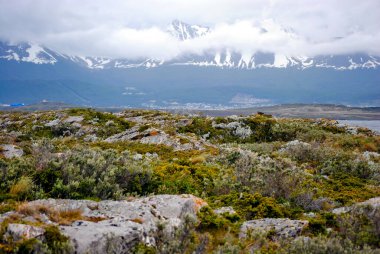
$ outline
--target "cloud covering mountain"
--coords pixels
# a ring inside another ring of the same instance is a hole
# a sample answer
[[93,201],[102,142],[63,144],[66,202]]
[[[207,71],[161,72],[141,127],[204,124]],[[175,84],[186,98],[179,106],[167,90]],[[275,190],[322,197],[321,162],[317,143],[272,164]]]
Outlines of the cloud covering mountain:
[[[168,60],[182,56],[226,49],[243,54],[252,54],[258,52],[267,52],[295,56],[333,55],[363,53],[380,56],[380,14],[380,2],[375,0],[359,1],[310,1],[289,0],[285,1],[243,0],[211,0],[205,1],[197,0],[189,1],[167,0],[155,1],[151,0],[131,1],[113,0],[109,1],[91,0],[78,1],[70,0],[53,1],[49,0],[18,0],[12,1],[0,0],[0,39],[12,42],[32,41],[66,54],[76,55],[134,59],[143,58],[150,58]],[[179,38],[168,33],[169,25],[173,19],[183,20],[190,24],[201,24],[210,28],[201,35],[191,38]]]

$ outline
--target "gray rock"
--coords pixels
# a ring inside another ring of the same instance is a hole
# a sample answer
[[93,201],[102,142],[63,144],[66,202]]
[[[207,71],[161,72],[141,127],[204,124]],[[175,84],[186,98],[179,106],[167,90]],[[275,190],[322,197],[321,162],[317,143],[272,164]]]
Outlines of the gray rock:
[[105,142],[108,142],[113,143],[111,142],[126,141],[133,140],[137,138],[141,135],[138,130],[139,129],[138,126],[135,126],[123,132],[116,134],[105,139]]
[[57,126],[60,122],[60,120],[58,119],[54,119],[56,120],[53,120],[45,124],[46,127],[50,127]]
[[82,117],[84,116],[70,116],[63,121],[65,123],[78,123],[82,122],[84,118]]
[[98,140],[98,137],[96,135],[92,134],[85,136],[83,140],[86,142],[94,142]]
[[348,207],[340,207],[332,210],[332,213],[337,214],[341,214],[353,211],[354,210],[362,210],[362,208],[369,207],[371,211],[377,210],[380,209],[380,197],[375,197],[363,202],[360,202]]
[[104,201],[98,202],[86,200],[72,200],[54,199],[38,200],[28,203],[31,205],[39,205],[51,207],[57,210],[81,210],[83,215],[90,218],[98,218],[103,219],[98,222],[86,221],[76,221],[71,226],[60,226],[61,232],[69,237],[77,253],[109,253],[109,248],[116,250],[112,253],[126,253],[131,247],[137,243],[142,242],[149,245],[155,245],[154,237],[158,224],[164,224],[166,234],[171,234],[175,229],[181,226],[187,216],[196,218],[196,214],[202,206],[206,204],[203,200],[191,195],[158,195],[150,197],[141,198],[130,201]]
[[114,126],[115,124],[116,123],[112,120],[110,120],[106,122],[105,125],[106,126]]
[[293,150],[299,148],[309,148],[312,146],[308,143],[297,140],[293,140],[285,144],[279,151],[280,152],[285,152]]
[[242,126],[238,126],[234,131],[234,135],[244,139],[249,137],[252,133],[252,131],[249,126],[244,127]]
[[268,233],[273,230],[276,238],[284,239],[287,238],[293,238],[299,235],[302,231],[308,224],[308,221],[300,220],[296,220],[277,218],[264,218],[266,219],[261,219],[248,221],[244,222],[240,229],[239,238],[245,238],[252,234],[258,233],[259,234],[264,234]]
[[24,154],[23,150],[14,145],[9,144],[5,144],[0,146],[2,150],[2,154],[3,154],[5,158],[9,158],[20,157]]
[[83,126],[79,123],[77,122],[73,122],[75,123],[72,123],[72,126],[77,128],[81,128]]
[[226,213],[230,215],[236,214],[236,211],[231,207],[220,207],[222,208],[215,209],[214,212],[219,215],[226,214]]
[[132,156],[133,160],[138,160],[136,161],[141,160],[143,159],[143,155],[138,153],[134,155],[133,154],[133,158]]
[[46,231],[42,228],[23,224],[10,223],[9,225],[8,223],[7,229],[5,235],[5,239],[10,238],[14,241],[18,241],[24,239],[28,239],[35,238],[42,239],[45,232]]

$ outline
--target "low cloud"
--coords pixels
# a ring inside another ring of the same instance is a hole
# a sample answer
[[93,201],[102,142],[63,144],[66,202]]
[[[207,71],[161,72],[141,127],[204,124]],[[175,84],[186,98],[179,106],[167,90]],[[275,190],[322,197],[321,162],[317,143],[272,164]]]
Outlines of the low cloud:
[[259,98],[257,98],[249,94],[244,94],[238,93],[240,94],[237,94],[231,99],[229,103],[234,104],[254,105],[260,105],[269,104],[271,101],[267,99]]
[[[148,0],[134,1],[113,0],[109,1],[91,0],[76,1],[70,0],[18,0],[12,1],[0,0],[0,39],[13,42],[30,41],[36,42],[63,53],[75,55],[138,59],[139,58],[149,58],[169,60],[187,54],[200,54],[211,51],[229,50],[245,54],[252,54],[258,51],[297,56],[301,55],[312,56],[322,54],[343,54],[366,53],[380,56],[380,29],[378,25],[380,21],[380,1],[375,0],[359,1],[349,0],[344,2],[336,0],[324,1],[311,1],[290,0],[286,1],[240,0],[230,1],[226,0],[190,1],[165,0],[159,1]],[[188,41],[179,41],[167,32],[167,26],[173,19],[180,19],[192,24],[205,25],[211,27],[211,32],[205,36]]]

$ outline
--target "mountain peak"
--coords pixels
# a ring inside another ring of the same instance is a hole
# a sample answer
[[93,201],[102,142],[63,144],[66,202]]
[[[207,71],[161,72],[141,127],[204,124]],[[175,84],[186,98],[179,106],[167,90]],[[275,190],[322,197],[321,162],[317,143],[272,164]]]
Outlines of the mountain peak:
[[168,32],[178,39],[182,41],[188,40],[203,36],[210,32],[210,28],[208,27],[197,25],[191,25],[176,19],[172,21],[168,28]]

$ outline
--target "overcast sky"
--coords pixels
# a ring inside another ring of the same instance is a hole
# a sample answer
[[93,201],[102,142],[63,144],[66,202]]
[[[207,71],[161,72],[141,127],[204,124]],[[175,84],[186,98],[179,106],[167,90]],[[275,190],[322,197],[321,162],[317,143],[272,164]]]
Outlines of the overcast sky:
[[[278,1],[260,0],[55,0],[0,0],[0,39],[12,42],[33,41],[67,54],[114,57],[170,59],[184,54],[226,49],[247,54],[262,51],[288,55],[304,55],[362,53],[380,55],[380,0],[291,0]],[[187,23],[208,26],[213,30],[208,35],[193,41],[181,42],[167,33],[167,27],[175,18]],[[262,28],[268,31],[264,34]]]

